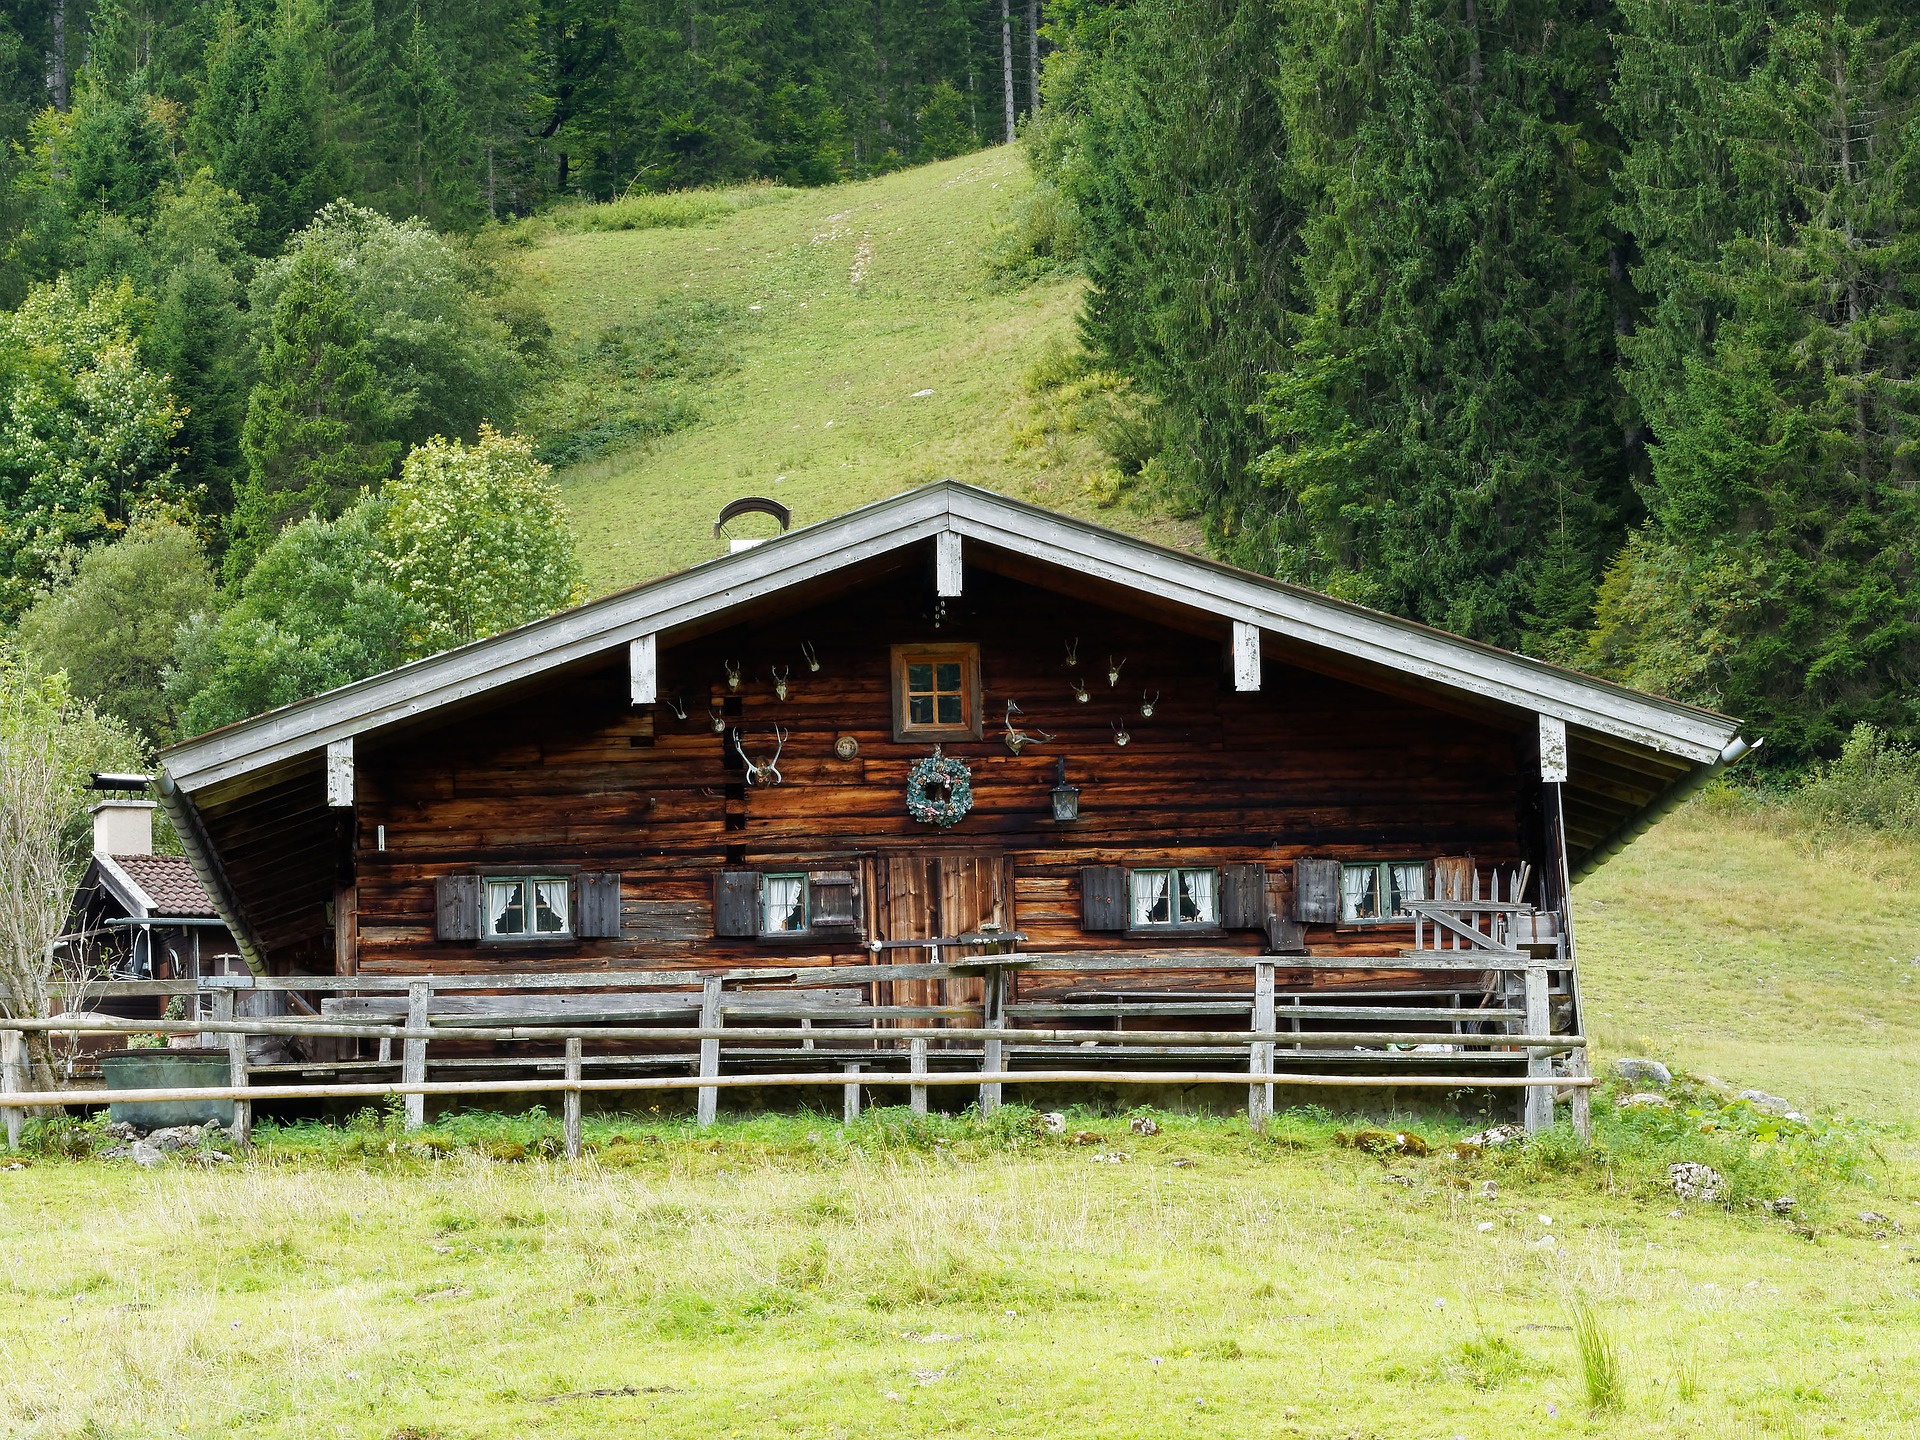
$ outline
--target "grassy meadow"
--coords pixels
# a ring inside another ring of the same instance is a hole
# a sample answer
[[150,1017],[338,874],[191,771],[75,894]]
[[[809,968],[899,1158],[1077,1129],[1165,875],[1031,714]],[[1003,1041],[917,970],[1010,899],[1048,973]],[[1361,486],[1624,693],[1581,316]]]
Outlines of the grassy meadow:
[[[1016,1107],[987,1122],[873,1111],[851,1128],[818,1114],[734,1119],[705,1134],[656,1115],[589,1117],[587,1159],[557,1160],[549,1117],[449,1116],[416,1140],[375,1115],[346,1130],[264,1127],[256,1155],[209,1170],[179,1161],[155,1170],[41,1153],[0,1174],[0,1432],[45,1437],[223,1436],[443,1440],[533,1436],[1364,1436],[1912,1436],[1920,1431],[1910,1360],[1920,1347],[1920,1153],[1912,1120],[1919,848],[1863,839],[1815,841],[1766,811],[1722,797],[1681,811],[1581,888],[1583,979],[1603,1043],[1783,1094],[1810,1110],[1812,1125],[1784,1125],[1683,1083],[1678,1110],[1597,1109],[1597,1146],[1583,1152],[1565,1129],[1529,1146],[1460,1158],[1448,1146],[1468,1127],[1423,1116],[1374,1117],[1422,1136],[1427,1157],[1354,1147],[1353,1118],[1292,1110],[1261,1140],[1236,1119],[1159,1114],[1160,1134],[1133,1134],[1126,1116],[1074,1114],[1068,1137],[1046,1136]],[[1663,1182],[1673,1159],[1714,1164],[1731,1186],[1723,1204],[1679,1203]]]
[[748,493],[780,499],[803,525],[939,478],[957,478],[1179,545],[1197,545],[1193,527],[1142,510],[1102,511],[1113,500],[1106,453],[1032,392],[1031,372],[1072,342],[1081,286],[1074,278],[1011,279],[991,259],[1031,181],[1018,148],[1003,147],[858,183],[808,190],[756,187],[591,206],[524,226],[517,264],[554,327],[553,348],[569,367],[530,424],[556,464],[594,591],[637,582],[722,553],[710,525],[723,503]]

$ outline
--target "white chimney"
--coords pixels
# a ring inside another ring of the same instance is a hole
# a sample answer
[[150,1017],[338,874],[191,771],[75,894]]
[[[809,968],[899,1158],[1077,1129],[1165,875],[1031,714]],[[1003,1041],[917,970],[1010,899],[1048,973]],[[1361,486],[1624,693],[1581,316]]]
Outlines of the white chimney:
[[152,831],[153,813],[157,804],[152,801],[115,799],[99,802],[90,807],[94,828],[94,853],[110,855],[143,855],[153,853]]

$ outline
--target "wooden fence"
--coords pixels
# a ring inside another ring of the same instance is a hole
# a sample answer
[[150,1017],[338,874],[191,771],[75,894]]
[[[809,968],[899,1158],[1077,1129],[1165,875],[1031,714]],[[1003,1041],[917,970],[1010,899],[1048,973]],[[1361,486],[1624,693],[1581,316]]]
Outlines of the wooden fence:
[[[408,1126],[423,1124],[425,1096],[561,1094],[567,1154],[579,1154],[581,1099],[587,1093],[694,1090],[699,1124],[715,1122],[720,1089],[841,1085],[847,1118],[858,1115],[862,1086],[906,1086],[913,1110],[925,1114],[931,1087],[977,1087],[983,1113],[1000,1105],[1006,1084],[1247,1085],[1249,1124],[1264,1131],[1277,1086],[1522,1090],[1529,1131],[1551,1125],[1556,1094],[1566,1093],[1577,1129],[1587,1134],[1590,1078],[1584,1036],[1550,1034],[1546,964],[1521,955],[1474,955],[1474,971],[1521,975],[1523,1004],[1478,1008],[1338,1003],[1278,1006],[1274,972],[1318,968],[1316,958],[1182,952],[1155,960],[1135,952],[987,956],[952,964],[743,969],[714,974],[654,971],[393,978],[366,976],[206,977],[199,981],[119,981],[84,986],[86,997],[198,995],[208,1018],[150,1020],[83,1014],[0,1020],[0,1101],[12,1147],[27,1108],[195,1099],[235,1101],[235,1130],[244,1138],[258,1101],[404,1097]],[[230,1084],[214,1089],[28,1091],[22,1041],[29,1031],[69,1034],[182,1034],[225,1037]],[[1247,992],[1105,1004],[1006,1004],[1007,975],[1020,966],[1048,971],[1245,969],[1251,982]],[[246,1053],[249,1036],[373,1041],[384,1069],[400,1047],[399,1079],[260,1084]],[[508,1074],[461,1080],[428,1078],[428,1047],[435,1042],[530,1041],[560,1046],[561,1054],[436,1061],[437,1069],[480,1064],[492,1069],[560,1066],[560,1077]],[[985,997],[972,1005],[881,1005],[849,1000],[850,986],[957,975],[980,975]],[[236,1015],[235,995],[248,991],[334,994],[359,1014],[248,1018]],[[1248,1029],[1125,1030],[1128,1018],[1236,1013],[1249,1014]],[[1524,1063],[1526,1073],[1440,1074],[1408,1066],[1475,1053],[1484,1062]],[[1363,1063],[1363,1074],[1281,1071],[1280,1051]],[[1383,970],[1466,969],[1459,959],[1412,960],[1403,955],[1358,962]],[[1223,1058],[1244,1053],[1245,1069],[1149,1067],[1144,1059]],[[1116,1029],[1062,1028],[1033,1022],[1070,1015],[1112,1020]],[[1058,1061],[1065,1046],[1078,1064],[1014,1067],[1008,1055]],[[1310,1031],[1306,1022],[1366,1021],[1382,1028]],[[588,1062],[649,1073],[587,1076]],[[693,1024],[622,1024],[678,1012]],[[655,1048],[585,1056],[585,1044]],[[1410,1023],[1447,1025],[1445,1030],[1385,1028]],[[771,1073],[738,1068],[772,1063]]]

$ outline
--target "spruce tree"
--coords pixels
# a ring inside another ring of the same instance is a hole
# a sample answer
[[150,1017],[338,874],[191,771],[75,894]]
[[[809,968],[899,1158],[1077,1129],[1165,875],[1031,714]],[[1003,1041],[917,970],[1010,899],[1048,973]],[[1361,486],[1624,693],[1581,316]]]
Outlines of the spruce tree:
[[1665,685],[1743,716],[1788,761],[1834,752],[1851,726],[1864,719],[1902,736],[1920,731],[1911,688],[1920,669],[1920,609],[1912,563],[1920,519],[1914,447],[1920,432],[1920,183],[1919,17],[1899,4],[1793,4],[1768,10],[1727,0],[1627,0],[1618,111],[1631,132],[1620,217],[1641,248],[1636,278],[1647,299],[1642,325],[1625,344],[1627,383],[1655,438],[1643,487],[1648,527],[1611,573],[1592,656],[1634,682]]
[[287,283],[274,307],[271,338],[261,354],[260,376],[250,396],[240,445],[248,468],[230,524],[231,543],[224,569],[230,579],[245,574],[259,553],[287,523],[308,514],[337,515],[361,490],[379,485],[390,471],[399,446],[381,437],[387,407],[366,351],[361,327],[349,304],[334,264],[315,246],[298,251]]
[[1249,560],[1332,592],[1482,639],[1563,654],[1571,648],[1629,492],[1619,428],[1603,163],[1612,139],[1597,108],[1607,57],[1602,39],[1570,0],[1510,0],[1481,13],[1475,0],[1411,0],[1358,12],[1329,0],[1296,7],[1284,82],[1297,162],[1315,197],[1300,264],[1303,294],[1265,412],[1278,440],[1258,466],[1273,488],[1270,520]]

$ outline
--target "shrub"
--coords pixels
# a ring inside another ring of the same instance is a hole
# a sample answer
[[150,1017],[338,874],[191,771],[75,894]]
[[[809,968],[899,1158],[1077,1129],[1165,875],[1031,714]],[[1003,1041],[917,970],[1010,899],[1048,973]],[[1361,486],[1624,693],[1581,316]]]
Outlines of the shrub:
[[1790,807],[1815,828],[1828,829],[1849,826],[1920,835],[1920,751],[1898,743],[1870,723],[1860,723],[1850,733],[1838,758],[1816,766],[1790,798]]

